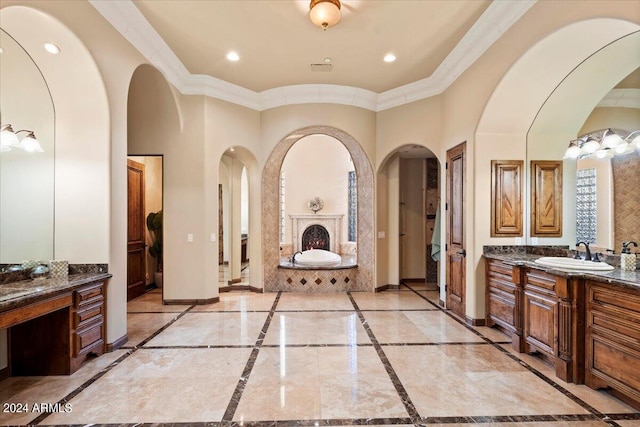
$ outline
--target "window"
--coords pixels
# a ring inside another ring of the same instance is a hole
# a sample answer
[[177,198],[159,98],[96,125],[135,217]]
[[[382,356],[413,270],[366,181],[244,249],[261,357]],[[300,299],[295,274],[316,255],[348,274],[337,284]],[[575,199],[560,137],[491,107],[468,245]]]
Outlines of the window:
[[279,240],[282,244],[285,240],[285,197],[285,173],[283,172],[280,176],[279,189],[280,211],[280,227]]
[[589,244],[595,243],[596,239],[596,223],[597,219],[596,196],[596,169],[583,169],[577,171],[577,178],[576,183],[577,189],[576,194],[577,198],[576,209],[576,233],[577,241],[583,241]]
[[348,172],[348,242],[356,242],[357,218],[357,182],[355,170]]

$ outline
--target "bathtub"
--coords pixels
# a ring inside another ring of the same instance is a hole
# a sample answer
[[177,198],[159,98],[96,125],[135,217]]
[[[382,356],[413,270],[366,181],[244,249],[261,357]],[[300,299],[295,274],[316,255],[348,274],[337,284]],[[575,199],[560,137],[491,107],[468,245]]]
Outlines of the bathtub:
[[311,249],[297,254],[295,257],[295,263],[291,264],[309,267],[321,267],[336,266],[341,264],[342,260],[341,256],[332,252],[320,249]]

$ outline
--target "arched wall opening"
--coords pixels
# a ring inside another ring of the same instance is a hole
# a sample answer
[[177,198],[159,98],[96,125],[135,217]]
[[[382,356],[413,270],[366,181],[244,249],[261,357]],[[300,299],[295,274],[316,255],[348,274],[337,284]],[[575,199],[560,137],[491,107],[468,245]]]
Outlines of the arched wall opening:
[[428,287],[435,290],[440,284],[440,263],[432,255],[438,252],[440,239],[439,217],[441,213],[440,196],[442,185],[440,181],[440,163],[433,151],[424,146],[415,144],[405,144],[391,151],[381,162],[377,172],[377,220],[378,232],[384,232],[385,239],[379,240],[376,257],[378,270],[378,288],[388,287],[393,288],[403,284]]
[[[221,229],[220,219],[218,215],[218,230],[225,230],[229,235],[224,235],[222,240],[224,255],[223,262],[228,262],[229,276],[228,282],[233,282],[242,286],[250,286],[253,290],[262,288],[260,269],[261,265],[260,210],[255,208],[259,203],[259,191],[260,179],[255,155],[245,147],[236,145],[225,150],[219,161],[220,169],[219,176],[223,191],[223,204],[224,222]],[[243,273],[243,269],[248,267],[251,272],[246,280],[247,273]]]
[[[159,192],[163,211],[163,243],[162,247],[163,267],[163,299],[170,299],[181,282],[179,277],[183,268],[182,260],[176,247],[178,242],[183,240],[177,226],[185,213],[177,199],[182,197],[183,188],[189,184],[176,178],[182,175],[178,170],[181,163],[187,161],[185,157],[189,150],[180,143],[180,120],[175,98],[164,76],[151,65],[143,64],[136,68],[131,78],[127,107],[128,128],[127,151],[128,156],[162,156],[163,179],[158,184],[161,188],[147,188],[146,191]],[[134,259],[128,259],[126,263],[130,266]]]
[[[561,151],[565,150],[569,140],[574,139],[589,113],[609,90],[625,76],[638,67],[638,47],[635,34],[640,28],[636,23],[614,19],[603,18],[582,21],[566,26],[543,39],[526,52],[506,73],[491,96],[478,123],[475,136],[475,194],[490,194],[490,160],[505,160],[524,159],[528,169],[529,160],[542,160],[537,153],[529,153],[529,147],[535,144],[534,140],[538,138],[563,140]],[[473,235],[474,258],[469,261],[475,273],[467,275],[467,313],[474,313],[475,318],[484,318],[484,263],[480,261],[484,245],[549,244],[569,244],[563,239],[531,239],[528,234],[530,213],[529,198],[529,184],[525,183],[526,194],[523,198],[524,226],[525,234],[520,238],[490,238],[490,211],[484,204],[478,203],[474,207],[475,227]],[[614,46],[620,42],[626,46],[619,51],[616,66],[612,67],[611,58],[593,63],[599,71],[594,74],[581,67],[598,56],[598,52],[606,52],[608,46]],[[552,120],[532,131],[537,118],[546,115],[545,110],[553,104]],[[571,87],[572,96],[555,97]],[[569,219],[570,211],[565,211],[563,222],[576,220]],[[530,174],[526,171],[527,181]]]
[[349,134],[339,129],[328,126],[310,126],[293,131],[279,142],[272,151],[267,161],[262,174],[262,229],[264,290],[269,291],[286,290],[291,288],[285,283],[280,283],[277,272],[280,260],[279,205],[279,198],[280,172],[285,157],[290,148],[298,141],[304,137],[316,134],[321,134],[329,136],[341,142],[349,152],[353,161],[357,177],[357,255],[358,261],[357,278],[349,286],[349,290],[360,291],[373,291],[375,275],[374,216],[374,181],[372,166],[361,145]]

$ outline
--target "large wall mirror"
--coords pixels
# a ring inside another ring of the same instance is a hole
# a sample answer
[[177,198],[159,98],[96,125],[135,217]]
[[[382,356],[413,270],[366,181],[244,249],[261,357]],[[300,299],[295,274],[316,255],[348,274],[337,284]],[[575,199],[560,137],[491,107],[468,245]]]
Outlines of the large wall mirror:
[[[596,52],[571,72],[555,90],[541,108],[527,135],[527,163],[529,168],[531,160],[563,160],[563,232],[560,238],[536,238],[528,235],[526,243],[533,244],[568,245],[573,248],[578,240],[586,240],[600,252],[610,249],[620,254],[621,241],[640,239],[640,200],[637,188],[640,177],[640,149],[632,147],[617,155],[611,150],[600,158],[583,154],[578,158],[564,158],[570,142],[591,135],[600,142],[606,129],[610,128],[623,138],[640,128],[640,104],[637,99],[640,88],[640,34],[635,33],[620,39]],[[524,219],[530,221],[530,207]]]
[[0,265],[20,264],[27,260],[47,261],[54,258],[54,106],[49,90],[43,76],[31,57],[16,40],[3,30],[0,30],[0,120],[2,125],[10,124],[20,141],[28,136],[28,132],[18,132],[24,130],[33,131],[44,152],[30,152],[19,147],[13,147],[8,151],[0,151]]

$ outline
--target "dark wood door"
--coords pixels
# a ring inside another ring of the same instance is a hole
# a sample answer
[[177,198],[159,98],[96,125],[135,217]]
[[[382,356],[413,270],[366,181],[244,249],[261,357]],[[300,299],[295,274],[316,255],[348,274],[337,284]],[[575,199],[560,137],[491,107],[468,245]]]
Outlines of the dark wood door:
[[224,230],[223,217],[223,189],[222,184],[219,184],[219,197],[218,202],[219,210],[218,221],[219,225],[218,232],[218,251],[219,253],[218,262],[221,266],[224,262],[224,246],[223,239],[224,235],[223,230]]
[[128,192],[128,236],[127,243],[128,247],[127,266],[127,300],[130,300],[144,293],[146,289],[146,285],[145,276],[146,272],[145,233],[146,226],[145,219],[145,204],[144,199],[145,195],[144,186],[144,164],[139,163],[131,160],[127,160]]
[[446,256],[446,307],[465,319],[465,298],[466,274],[465,259],[466,255],[465,246],[465,233],[464,224],[466,167],[465,162],[466,143],[463,143],[447,151],[447,233]]

